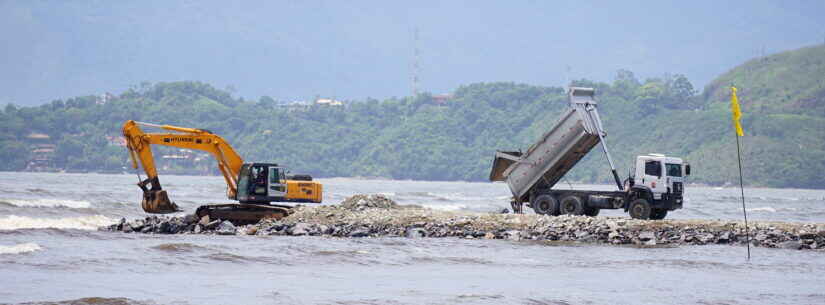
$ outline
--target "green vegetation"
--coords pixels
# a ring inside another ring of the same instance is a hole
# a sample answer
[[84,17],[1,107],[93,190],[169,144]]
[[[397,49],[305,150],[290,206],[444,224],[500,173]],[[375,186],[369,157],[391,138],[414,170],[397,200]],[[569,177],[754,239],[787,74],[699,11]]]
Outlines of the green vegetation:
[[[267,96],[254,101],[233,98],[230,94],[199,82],[175,82],[171,83],[145,84],[102,102],[101,97],[90,96],[59,100],[37,107],[6,106],[0,114],[0,170],[24,170],[31,158],[31,139],[26,137],[33,133],[47,134],[56,146],[51,163],[53,168],[88,171],[120,171],[128,164],[125,149],[111,144],[106,137],[119,136],[122,123],[128,119],[206,129],[225,137],[248,161],[272,161],[289,166],[294,171],[322,177],[341,176],[376,176],[402,179],[483,181],[487,177],[494,150],[525,149],[553,123],[567,104],[564,89],[511,83],[480,83],[459,87],[445,103],[426,93],[415,97],[351,102],[342,107],[315,105],[296,108],[283,106]],[[640,81],[629,71],[619,71],[612,84],[578,80],[573,85],[596,87],[603,120],[609,133],[607,140],[621,172],[627,172],[635,155],[656,152],[685,157],[694,167],[692,182],[723,184],[736,181],[735,142],[730,120],[727,88],[732,82],[740,88],[745,133],[743,140],[746,183],[754,186],[825,188],[825,46],[787,52],[751,61],[726,73],[699,94],[682,74]],[[596,149],[566,176],[569,181],[611,182],[603,154]]]

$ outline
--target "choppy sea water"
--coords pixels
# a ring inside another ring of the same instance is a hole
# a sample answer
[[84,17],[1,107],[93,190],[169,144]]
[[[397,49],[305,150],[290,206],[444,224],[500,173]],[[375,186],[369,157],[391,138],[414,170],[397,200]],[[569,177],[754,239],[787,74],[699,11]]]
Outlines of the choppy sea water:
[[[754,248],[752,262],[746,262],[744,246],[689,246],[649,249],[593,245],[560,245],[525,241],[382,238],[346,239],[317,237],[150,235],[99,232],[94,229],[120,219],[146,216],[139,207],[140,192],[134,175],[19,173],[0,172],[0,303],[51,302],[70,304],[84,297],[89,304],[567,304],[825,304],[825,287],[821,275],[825,270],[825,252]],[[486,183],[336,179],[323,179],[326,204],[334,204],[356,193],[384,193],[400,203],[447,210],[496,211],[508,205],[506,185]],[[745,189],[750,219],[825,223],[825,190]],[[668,214],[668,218],[697,219],[741,219],[742,211],[738,188],[687,187],[685,208]],[[228,202],[221,177],[161,176],[162,181],[171,198],[189,213],[202,203]],[[611,189],[607,186],[571,185],[575,188]],[[602,215],[627,217],[619,211],[603,211]]]

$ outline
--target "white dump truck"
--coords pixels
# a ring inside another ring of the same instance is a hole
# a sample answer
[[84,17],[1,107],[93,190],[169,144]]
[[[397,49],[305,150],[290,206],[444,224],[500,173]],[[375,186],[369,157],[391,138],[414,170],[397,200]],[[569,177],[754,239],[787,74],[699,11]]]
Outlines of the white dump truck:
[[[496,151],[489,180],[506,182],[513,195],[511,204],[515,213],[521,213],[523,204],[527,203],[537,214],[556,215],[564,214],[596,216],[601,209],[623,209],[636,219],[664,219],[669,212],[683,207],[684,178],[690,174],[690,165],[678,158],[655,154],[637,156],[633,170],[623,184],[619,178],[604,139],[607,135],[603,129],[598,112],[594,88],[571,87],[569,91],[569,109],[563,113],[558,122],[524,153],[517,151]],[[618,191],[605,191],[562,189],[553,188],[566,173],[600,142],[611,169]]]

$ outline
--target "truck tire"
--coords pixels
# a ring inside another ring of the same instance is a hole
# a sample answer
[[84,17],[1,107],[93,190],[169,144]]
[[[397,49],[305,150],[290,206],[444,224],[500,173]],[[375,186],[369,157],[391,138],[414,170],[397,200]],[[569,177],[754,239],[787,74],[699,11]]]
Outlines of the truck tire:
[[650,219],[652,210],[650,203],[646,199],[640,198],[631,202],[629,208],[629,213],[631,218],[638,219]]
[[547,215],[551,215],[555,216],[559,214],[559,205],[558,201],[552,196],[548,194],[544,194],[536,197],[531,204],[534,211],[538,214]]
[[667,215],[668,211],[667,209],[653,209],[651,212],[650,219],[655,220],[660,220],[664,219]]
[[581,198],[575,195],[570,195],[563,197],[560,203],[560,214],[577,215],[583,215],[585,212],[585,207],[584,203]]
[[595,208],[589,207],[585,209],[585,215],[593,217],[597,216],[599,214],[600,210],[599,208]]

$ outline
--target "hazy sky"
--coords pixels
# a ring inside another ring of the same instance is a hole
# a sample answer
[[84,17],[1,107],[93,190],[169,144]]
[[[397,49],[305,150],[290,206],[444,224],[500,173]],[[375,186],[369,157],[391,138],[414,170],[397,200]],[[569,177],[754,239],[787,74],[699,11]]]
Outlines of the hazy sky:
[[665,73],[685,73],[698,89],[718,75],[752,57],[825,42],[825,1],[437,1],[140,1],[0,1],[0,104],[36,105],[59,98],[106,92],[118,93],[143,81],[200,80],[222,89],[232,86],[238,95],[253,100],[265,94],[279,100],[311,99],[316,95],[345,99],[378,98],[410,95],[414,28],[419,28],[420,89],[436,93],[448,92],[463,84],[486,81],[512,81],[561,87],[569,77],[611,81],[617,69],[630,69],[641,78],[659,76]]

